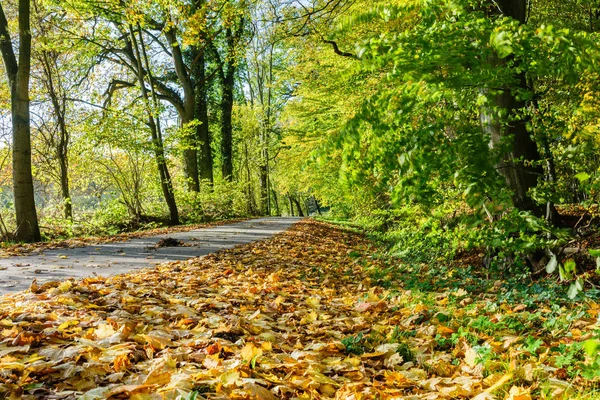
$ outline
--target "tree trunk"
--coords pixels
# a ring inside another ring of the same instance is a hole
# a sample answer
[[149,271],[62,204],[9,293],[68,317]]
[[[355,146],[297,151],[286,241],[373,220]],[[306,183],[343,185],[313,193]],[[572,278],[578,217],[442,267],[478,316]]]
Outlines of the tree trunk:
[[312,198],[314,202],[316,210],[319,215],[322,215],[321,209],[318,201],[315,196],[312,196]]
[[66,126],[65,115],[65,104],[63,101],[63,106],[62,113],[57,113],[60,137],[57,146],[57,157],[59,160],[60,180],[61,188],[61,194],[63,199],[64,213],[65,219],[72,221],[73,219],[72,203],[70,195],[68,168],[68,158],[69,134]]
[[42,51],[41,57],[41,61],[45,78],[45,85],[51,101],[58,129],[58,141],[55,145],[55,150],[59,165],[59,175],[64,214],[65,219],[73,221],[72,206],[70,195],[68,169],[68,155],[70,137],[66,122],[66,100],[60,79],[57,75],[55,83],[55,74],[58,74],[58,68],[55,63],[56,57],[47,51]]
[[266,104],[264,103],[264,98],[261,102],[263,105],[263,109],[266,106],[265,119],[263,123],[262,150],[263,161],[264,165],[261,168],[261,191],[263,206],[266,210],[266,214],[270,216],[270,206],[269,177],[270,171],[269,148],[271,128],[272,102],[272,88],[271,84],[273,83],[273,60],[274,46],[272,43],[269,50],[269,79],[267,87],[267,95]]
[[41,236],[38,224],[37,215],[35,204],[31,159],[30,118],[28,91],[28,83],[18,80],[11,89],[13,145],[13,182],[17,228],[15,236],[16,241],[41,241]]
[[288,197],[290,213],[290,216],[294,217],[294,211],[292,198],[290,194],[288,193],[287,197]]
[[[146,106],[146,110],[148,114],[148,125],[150,129],[152,141],[152,146],[159,173],[161,187],[169,212],[171,225],[179,225],[179,216],[170,175],[166,162],[160,126],[160,120],[158,116],[153,115],[158,108],[158,102],[153,83],[153,79],[148,58],[146,52],[141,29],[138,23],[139,47],[136,41],[133,29],[130,27],[131,38],[133,47],[136,53],[137,62],[138,80],[142,97]],[[143,58],[150,86],[152,102],[151,104],[144,78],[144,68],[142,64],[142,58]]]
[[252,185],[252,179],[250,167],[249,162],[249,154],[248,147],[247,143],[244,143],[245,166],[246,172],[246,179],[247,179],[246,183],[248,206],[248,208],[251,215],[257,215],[257,210],[254,193]]
[[[199,192],[200,190],[198,167],[198,153],[196,149],[186,149],[183,151],[184,163],[184,174],[187,180],[188,190],[194,192]],[[188,125],[188,123],[182,121],[182,128],[185,129]],[[192,142],[189,146],[194,146],[194,140],[188,137],[189,142]]]
[[40,241],[41,237],[36,213],[32,172],[31,155],[30,112],[29,87],[31,56],[30,0],[19,0],[19,13],[18,17],[19,33],[19,42],[18,63],[13,49],[6,18],[1,3],[0,8],[0,49],[3,58],[11,92],[11,108],[13,143],[13,184],[15,203],[16,224],[15,239],[19,241]]
[[66,103],[63,100],[62,106],[59,104],[58,99],[55,95],[51,95],[58,124],[59,132],[59,139],[57,144],[56,153],[59,163],[59,169],[61,192],[64,210],[64,218],[73,221],[72,204],[70,194],[68,170],[68,159],[69,133],[66,125],[65,114]]
[[[213,161],[210,136],[208,114],[208,101],[207,97],[208,89],[208,84],[206,74],[205,48],[200,49],[196,48],[193,51],[193,59],[191,67],[194,86],[195,99],[196,105],[194,113],[195,118],[199,123],[196,127],[196,134],[200,149],[199,160],[200,179],[208,181],[212,186],[213,180]],[[195,0],[195,5],[196,10],[202,10],[206,5],[206,0]],[[205,33],[200,30],[200,37],[201,41],[211,40],[206,37]],[[207,24],[205,20],[201,22]]]
[[[221,130],[221,145],[222,167],[222,176],[224,180],[233,181],[232,140],[232,115],[234,100],[234,89],[235,67],[233,62],[227,62],[228,67],[223,79],[222,86],[221,113],[222,113]],[[233,41],[230,39],[231,33],[228,29],[228,42]],[[233,42],[229,45],[233,47]]]
[[526,23],[527,13],[528,8],[530,0],[496,0],[495,3],[502,13],[504,15],[512,18],[516,20],[521,24]]
[[303,217],[305,216],[301,206],[301,204],[297,198],[295,197],[293,197],[293,202],[295,203],[298,210],[298,213],[299,217]]
[[260,179],[261,215],[269,215],[269,202],[268,179],[268,174],[266,165],[261,165],[259,168],[260,175]]
[[[208,86],[206,77],[205,54],[205,48],[200,48],[193,46],[191,52],[191,63],[190,68],[195,100],[194,117],[197,122],[195,134],[199,150],[199,164],[198,162],[199,175],[202,180],[207,180],[212,186],[213,180],[213,160],[211,146],[211,140],[209,128],[207,90]],[[206,0],[194,0],[193,7],[198,11],[202,11],[206,4]],[[200,30],[200,42],[209,40],[204,33]],[[200,22],[206,24],[205,20]]]
[[198,162],[199,175],[202,180],[207,180],[211,185],[213,182],[213,162],[211,146],[211,140],[209,128],[207,92],[207,84],[205,74],[205,58],[202,49],[196,56],[196,62],[192,68],[195,88],[195,107],[194,116],[197,122],[196,127],[196,138],[199,148],[199,164]]
[[73,219],[72,203],[71,201],[69,184],[68,169],[67,159],[64,155],[59,161],[60,165],[60,175],[61,193],[63,200],[64,211],[64,215],[65,219],[72,221]]
[[[153,109],[148,109],[150,119],[155,120],[151,122],[151,135],[160,179],[162,192],[169,211],[170,225],[177,225],[180,223],[178,209],[176,203],[171,177],[166,161],[161,129],[160,119],[158,113],[154,119],[152,111],[158,112],[159,106],[159,101],[156,93],[149,61],[146,51],[141,28],[138,22],[138,32],[140,40],[141,49],[146,68],[150,86]],[[146,103],[149,104],[146,92]],[[142,85],[144,81],[142,76]]]
[[[499,110],[505,110],[508,115],[514,115],[526,105],[522,102],[518,101],[508,87],[499,94],[492,97],[493,109],[482,108],[481,119],[484,131],[491,135],[491,143],[493,148],[500,149],[508,142],[508,148],[503,149],[502,160],[497,167],[500,173],[504,178],[507,185],[513,192],[513,203],[519,210],[530,211],[539,216],[543,214],[541,207],[535,203],[528,194],[529,190],[537,185],[538,178],[543,177],[543,169],[539,164],[540,156],[537,146],[527,129],[528,119],[522,118],[508,122],[500,121],[496,116]],[[506,138],[510,137],[509,143]]]
[[171,47],[173,63],[175,68],[176,74],[183,90],[183,103],[178,111],[181,119],[181,128],[184,132],[186,145],[188,148],[183,151],[184,163],[184,173],[186,177],[189,191],[196,192],[200,190],[198,166],[198,142],[197,127],[190,125],[194,120],[196,112],[196,98],[193,79],[188,72],[180,45],[177,39],[174,29],[168,29],[164,31],[166,39]]
[[280,211],[277,194],[275,190],[271,189],[272,196],[275,208],[274,213],[275,216],[280,216]]
[[[541,158],[536,144],[527,129],[529,117],[519,117],[518,113],[527,105],[522,101],[518,100],[515,95],[516,89],[522,89],[527,90],[526,78],[523,72],[516,76],[518,87],[505,87],[499,94],[489,95],[492,108],[482,107],[480,115],[483,130],[491,136],[491,147],[503,150],[502,160],[498,166],[499,172],[504,178],[508,187],[513,191],[513,204],[520,210],[533,212],[537,216],[543,216],[543,208],[537,204],[528,194],[529,190],[537,185],[538,178],[543,176],[543,170],[539,162]],[[527,11],[527,2],[522,0],[498,0],[497,4],[503,14],[513,18],[521,23],[525,23]],[[498,66],[503,66],[507,63],[503,60],[496,60]],[[504,150],[502,146],[508,142],[508,147]]]

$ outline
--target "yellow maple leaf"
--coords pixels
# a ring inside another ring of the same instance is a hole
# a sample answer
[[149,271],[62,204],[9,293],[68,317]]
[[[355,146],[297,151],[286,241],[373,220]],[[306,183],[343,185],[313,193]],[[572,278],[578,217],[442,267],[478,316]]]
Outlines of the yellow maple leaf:
[[241,355],[243,360],[247,361],[251,361],[257,357],[261,356],[263,354],[263,350],[259,348],[258,348],[252,343],[247,343],[241,351]]

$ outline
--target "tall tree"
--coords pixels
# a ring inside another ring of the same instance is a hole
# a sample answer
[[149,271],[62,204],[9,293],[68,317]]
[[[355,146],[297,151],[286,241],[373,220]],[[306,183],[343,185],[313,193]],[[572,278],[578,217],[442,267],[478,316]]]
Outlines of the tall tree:
[[[537,185],[539,177],[543,177],[543,170],[540,163],[541,157],[536,143],[527,127],[530,122],[528,115],[521,112],[528,105],[521,99],[517,98],[517,93],[529,90],[525,70],[518,71],[516,67],[512,85],[493,90],[493,94],[486,90],[486,95],[490,97],[492,107],[482,107],[481,118],[484,131],[490,135],[492,146],[499,149],[507,145],[507,149],[503,150],[502,161],[498,166],[498,170],[505,180],[507,185],[513,192],[513,202],[516,207],[521,210],[531,211],[538,216],[542,216],[542,207],[533,200],[528,192]],[[529,2],[522,0],[498,0],[494,5],[503,16],[512,18],[520,24],[525,24]],[[508,59],[495,57],[490,61],[499,67],[507,67]]]
[[205,0],[194,0],[191,17],[198,19],[200,23],[200,27],[197,31],[199,41],[190,47],[190,61],[191,65],[189,67],[193,84],[195,105],[194,116],[196,123],[196,140],[200,150],[199,159],[199,172],[200,178],[208,182],[212,185],[214,179],[213,174],[213,161],[208,113],[208,95],[209,77],[206,72],[206,57],[207,45],[212,39],[209,35],[209,28],[206,14],[208,5]]
[[259,7],[255,11],[254,20],[252,29],[256,33],[251,41],[246,59],[247,69],[247,84],[250,91],[251,103],[259,107],[261,119],[260,140],[260,160],[259,171],[260,193],[260,209],[262,215],[270,215],[270,148],[272,133],[274,110],[274,98],[273,94],[274,76],[274,59],[277,43],[281,40],[277,36],[274,25],[268,22],[270,10]]
[[[222,178],[231,182],[233,179],[233,155],[232,142],[233,138],[232,127],[232,114],[234,99],[235,69],[235,61],[232,56],[235,49],[235,38],[230,27],[226,31],[226,37],[228,54],[221,70],[221,85],[222,89],[221,94],[221,145],[222,167]],[[243,25],[243,21],[239,23]]]
[[173,79],[154,79],[158,90],[165,99],[174,104],[179,113],[181,119],[182,129],[186,132],[188,144],[187,148],[184,152],[184,167],[190,191],[200,191],[200,180],[205,180],[212,184],[213,180],[213,161],[208,113],[208,87],[211,76],[207,76],[206,69],[206,55],[207,43],[211,41],[210,30],[208,16],[210,9],[205,0],[193,0],[190,7],[186,5],[179,5],[178,15],[173,15],[172,9],[164,10],[164,21],[156,21],[150,14],[146,14],[146,20],[152,28],[158,29],[163,33],[169,47],[167,52],[172,61],[172,66],[177,82],[181,88],[182,96],[174,92],[163,83]]
[[[183,140],[184,171],[190,191],[200,191],[200,180],[213,181],[213,163],[208,114],[208,87],[213,76],[206,74],[206,62],[205,57],[206,43],[211,40],[209,21],[215,19],[214,10],[203,0],[193,0],[190,5],[186,2],[174,2],[168,6],[162,3],[150,5],[135,2],[128,4],[111,5],[114,9],[100,13],[93,7],[90,17],[96,19],[100,14],[111,27],[105,30],[96,30],[111,37],[99,37],[87,38],[102,48],[104,53],[110,61],[121,65],[138,77],[137,61],[132,47],[128,39],[127,26],[131,19],[141,24],[148,49],[162,55],[154,57],[152,64],[156,72],[152,81],[159,100],[169,102],[178,113]],[[109,93],[117,89],[130,88],[137,84],[118,75],[112,82]],[[117,36],[109,32],[119,32]],[[144,67],[143,75],[148,74]]]
[[225,40],[223,54],[220,53],[214,40],[209,43],[212,57],[215,58],[217,65],[217,73],[219,78],[221,89],[220,109],[221,113],[221,145],[222,171],[222,179],[229,181],[233,181],[233,128],[232,119],[234,100],[235,79],[237,70],[239,49],[238,49],[240,41],[245,31],[245,17],[241,8],[239,14],[233,21],[224,21],[225,26]]
[[[159,23],[144,15],[140,10],[134,9],[136,12],[125,13],[125,3],[115,4],[106,9],[93,2],[71,5],[80,13],[87,12],[87,16],[95,27],[102,27],[88,31],[88,35],[84,35],[83,39],[98,48],[101,55],[98,59],[122,66],[129,74],[124,74],[122,69],[113,75],[106,93],[107,97],[103,108],[111,104],[116,90],[139,87],[144,109],[147,116],[146,125],[150,132],[152,151],[155,160],[162,193],[169,212],[169,222],[173,225],[179,224],[179,216],[170,172],[167,164],[160,117],[160,99],[171,102],[182,117],[183,124],[187,122],[185,110],[184,102],[178,92],[163,81],[156,79],[148,53],[157,40],[156,36],[145,31],[140,22],[148,20],[149,29],[158,29]],[[133,215],[138,215],[141,207],[132,207]],[[150,46],[146,42],[145,36],[154,41]],[[71,32],[75,37],[79,37],[80,33]],[[193,159],[197,158],[194,151]],[[198,188],[192,183],[193,189]],[[195,164],[193,170],[197,171]]]
[[[150,129],[152,141],[152,145],[159,173],[160,182],[164,198],[169,210],[170,222],[173,226],[179,224],[179,215],[177,207],[170,173],[166,163],[159,113],[159,104],[153,82],[153,76],[150,68],[150,64],[145,45],[141,27],[138,22],[135,32],[131,24],[129,27],[130,38],[137,62],[138,79],[140,90],[148,115],[148,122],[147,124]],[[146,87],[146,76],[148,80],[150,88],[150,96]],[[139,34],[137,40],[135,33]]]
[[[184,169],[188,183],[188,190],[198,192],[200,189],[200,181],[198,163],[198,151],[197,140],[202,128],[195,126],[204,124],[208,117],[202,116],[201,120],[195,123],[194,119],[197,114],[200,114],[204,107],[197,107],[197,100],[205,98],[205,94],[196,97],[196,90],[191,72],[186,64],[182,47],[177,36],[178,31],[172,22],[168,22],[169,26],[164,29],[164,34],[169,46],[174,69],[178,82],[182,90],[182,97],[174,92],[170,97],[170,101],[175,105],[180,117],[181,127],[185,133],[186,141],[186,147],[184,151]],[[194,72],[195,79],[201,79],[204,72],[204,65],[197,66]],[[163,23],[157,23],[158,28],[166,25]],[[203,58],[197,61],[197,64],[203,64]]]
[[[212,39],[209,34],[209,25],[207,16],[209,9],[205,0],[194,0],[189,7],[183,7],[180,11],[181,20],[179,25],[170,11],[166,13],[166,21],[153,21],[152,25],[163,31],[168,43],[174,71],[183,93],[183,97],[178,100],[179,104],[178,109],[181,119],[182,126],[187,132],[189,148],[184,151],[186,177],[189,182],[189,188],[194,191],[200,191],[200,179],[213,183],[213,162],[208,113],[208,95],[209,77],[206,73],[206,57],[207,43]],[[192,41],[191,45],[184,46],[184,42]],[[189,39],[194,36],[194,40]]]
[[69,162],[68,157],[70,133],[67,127],[66,115],[67,105],[67,101],[60,79],[58,71],[57,58],[55,54],[48,50],[42,50],[40,57],[42,68],[43,82],[46,90],[50,98],[58,132],[52,146],[59,165],[59,178],[65,219],[73,220],[73,216],[69,182],[68,168]]
[[46,110],[37,112],[38,118],[33,119],[32,124],[38,128],[34,132],[34,143],[36,132],[42,139],[45,148],[38,150],[34,144],[34,157],[41,156],[50,168],[47,172],[58,184],[63,204],[63,213],[66,220],[73,220],[73,215],[69,171],[69,160],[72,137],[71,114],[74,114],[71,99],[80,97],[83,84],[91,68],[89,48],[82,41],[74,45],[71,37],[63,32],[66,27],[73,29],[73,21],[66,22],[62,14],[63,10],[50,2],[38,1],[33,3],[37,36],[37,40],[32,52],[32,57],[38,67],[32,71],[32,78],[41,90],[34,94],[41,103],[36,106],[40,109],[46,101],[50,104]]
[[0,3],[0,50],[4,62],[11,94],[11,106],[13,145],[13,185],[15,201],[15,208],[17,228],[15,234],[16,241],[40,241],[41,239],[35,204],[31,157],[30,103],[29,96],[29,86],[31,63],[31,42],[30,15],[31,7],[30,0],[18,0],[18,62],[14,50],[6,16],[3,8]]

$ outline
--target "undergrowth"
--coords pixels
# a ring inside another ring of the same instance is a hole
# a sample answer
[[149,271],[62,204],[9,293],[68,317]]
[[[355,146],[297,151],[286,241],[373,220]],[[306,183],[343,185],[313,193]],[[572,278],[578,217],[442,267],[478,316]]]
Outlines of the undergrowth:
[[[580,327],[587,321],[597,321],[599,308],[596,302],[600,297],[600,289],[596,283],[598,272],[588,265],[598,253],[585,247],[597,248],[597,242],[588,238],[576,238],[566,229],[550,229],[544,221],[523,213],[512,212],[491,225],[471,214],[425,212],[417,208],[408,207],[393,213],[378,213],[365,225],[365,217],[342,222],[329,218],[338,224],[362,231],[376,244],[368,258],[357,256],[355,261],[366,269],[372,284],[393,293],[411,293],[406,299],[407,305],[428,310],[419,319],[433,319],[452,328],[447,335],[436,335],[435,347],[439,351],[458,353],[463,343],[468,343],[475,353],[475,363],[482,367],[484,376],[510,375],[510,381],[515,385],[525,385],[527,381],[522,375],[523,371],[513,371],[493,344],[519,339],[521,351],[517,357],[540,361],[552,354],[553,374],[556,381],[568,379],[586,380],[587,390],[561,392],[563,397],[555,397],[557,388],[547,381],[540,385],[537,395],[542,398],[599,398],[598,385],[600,377],[600,328],[596,328],[593,334],[581,335]],[[554,263],[548,258],[533,266],[528,257],[543,250],[554,255],[560,274],[545,272]],[[348,353],[367,350],[364,338],[353,336],[342,341]],[[569,258],[557,256],[558,252],[567,246],[580,247],[577,253]],[[574,284],[580,280],[585,283],[585,290],[572,291]],[[552,337],[568,337],[565,341],[549,343]]]

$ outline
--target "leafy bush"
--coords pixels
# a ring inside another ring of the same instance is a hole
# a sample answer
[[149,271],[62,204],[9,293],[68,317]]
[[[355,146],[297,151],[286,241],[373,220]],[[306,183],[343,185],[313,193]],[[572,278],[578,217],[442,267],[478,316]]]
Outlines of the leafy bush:
[[91,217],[88,222],[82,224],[83,230],[98,230],[104,233],[111,234],[115,234],[120,232],[125,221],[129,221],[130,218],[127,207],[117,199],[112,199],[102,203],[102,206],[98,207],[97,211],[91,215]]
[[181,192],[177,192],[177,199],[180,213],[184,221],[193,222],[199,222],[239,217],[245,217],[250,215],[247,199],[244,194],[242,184],[237,182],[221,182],[212,186],[205,182],[201,187],[201,191],[197,193],[187,191]]

